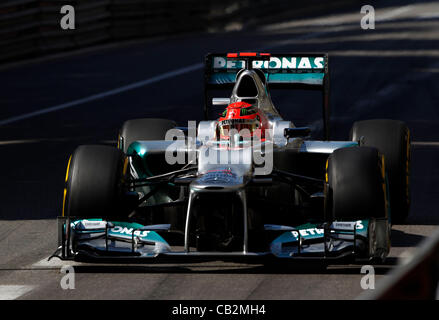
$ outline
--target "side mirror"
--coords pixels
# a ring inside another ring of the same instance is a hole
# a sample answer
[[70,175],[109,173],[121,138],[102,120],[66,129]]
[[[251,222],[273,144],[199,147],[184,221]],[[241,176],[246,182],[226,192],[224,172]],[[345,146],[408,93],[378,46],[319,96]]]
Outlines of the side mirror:
[[297,127],[295,128],[285,128],[284,132],[284,136],[288,139],[293,138],[310,136],[311,130],[309,127]]
[[212,98],[212,104],[217,106],[220,105],[229,105],[230,103],[230,98]]

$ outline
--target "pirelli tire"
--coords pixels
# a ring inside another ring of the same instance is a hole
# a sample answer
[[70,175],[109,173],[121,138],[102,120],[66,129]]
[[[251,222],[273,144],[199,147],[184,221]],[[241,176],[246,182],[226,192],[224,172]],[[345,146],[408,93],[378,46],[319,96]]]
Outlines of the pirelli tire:
[[141,119],[136,119],[125,121],[120,131],[118,147],[126,153],[131,143],[135,141],[145,140],[164,140],[166,135],[167,131],[176,127],[175,121],[170,120],[166,119],[145,118]]
[[326,207],[327,219],[333,221],[351,221],[359,219],[382,218],[387,218],[387,214],[388,210],[386,198],[386,185],[384,161],[376,148],[370,147],[349,147],[335,150],[328,158],[326,176],[325,203]]
[[378,149],[380,153],[384,155],[389,187],[389,199],[391,207],[391,219],[393,223],[403,223],[409,214],[411,193],[410,188],[410,162],[411,158],[410,141],[410,131],[404,122],[395,120],[379,119],[354,122],[349,138],[353,141],[360,141],[361,145],[374,147]]
[[[135,119],[126,121],[120,130],[118,148],[128,155],[134,151],[129,149],[133,142],[138,141],[165,140],[167,132],[176,127],[176,122],[172,120],[155,118],[143,118],[141,119]],[[179,169],[176,165],[169,164],[165,161],[165,157],[161,154],[146,154],[145,159],[147,155],[146,169],[142,163],[143,170],[147,169],[148,175],[155,175],[162,174]],[[136,162],[139,166],[135,156],[133,159],[133,165],[134,167]],[[182,131],[178,134],[185,135]]]
[[64,192],[63,215],[71,217],[82,218],[88,218],[97,217],[106,219],[120,216],[123,212],[122,203],[122,185],[125,157],[122,151],[114,147],[99,145],[82,145],[77,148],[70,157],[66,177],[66,187]]
[[[118,148],[127,154],[130,146],[133,142],[138,141],[165,140],[168,130],[176,128],[177,123],[172,120],[156,118],[142,118],[125,121],[119,133],[119,137]],[[183,223],[183,216],[180,214],[182,209],[177,207],[164,207],[162,208],[152,208],[150,213],[153,218],[153,223],[170,223],[173,228],[178,228]],[[179,169],[178,165],[167,164],[162,154],[148,154],[146,164],[149,175],[155,175],[162,174]],[[167,186],[160,189],[160,193],[168,195],[172,194],[173,199],[180,193],[180,189],[176,187]],[[134,190],[146,194],[150,191],[149,190],[142,188]],[[136,158],[132,160],[134,165]],[[131,175],[129,169],[128,175]]]

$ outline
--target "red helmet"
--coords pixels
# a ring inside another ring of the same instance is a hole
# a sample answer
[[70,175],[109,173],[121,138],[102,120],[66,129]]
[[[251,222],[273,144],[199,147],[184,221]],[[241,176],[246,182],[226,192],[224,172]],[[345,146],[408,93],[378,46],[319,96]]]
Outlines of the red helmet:
[[[245,102],[236,102],[231,104],[226,108],[222,114],[222,116],[218,119],[219,123],[218,127],[219,129],[219,135],[220,139],[224,140],[228,140],[230,138],[231,130],[236,131],[234,133],[238,133],[244,138],[249,136],[252,137],[256,129],[262,129],[261,121],[257,107]],[[261,133],[259,132],[259,138]]]

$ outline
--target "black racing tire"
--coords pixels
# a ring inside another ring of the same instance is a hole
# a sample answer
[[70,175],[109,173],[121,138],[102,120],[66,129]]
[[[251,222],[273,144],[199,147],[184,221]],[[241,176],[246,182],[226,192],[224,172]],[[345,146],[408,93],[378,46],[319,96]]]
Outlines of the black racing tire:
[[[177,124],[173,120],[154,118],[143,118],[125,121],[119,133],[119,142],[118,147],[126,154],[131,143],[135,141],[161,140],[165,140],[166,134],[169,130],[175,128]],[[156,224],[165,223],[170,223],[175,229],[182,224],[183,215],[179,215],[178,213],[181,208],[173,207],[166,207],[164,208],[155,208],[151,211],[154,218],[158,218],[160,220],[153,220]],[[152,155],[148,155],[147,166],[150,174],[154,175],[163,174],[180,168],[179,165],[171,165],[166,163],[162,154]],[[169,187],[167,192],[172,192],[174,196],[180,192],[180,188],[173,187]]]
[[131,143],[135,141],[144,140],[164,140],[166,135],[167,131],[176,127],[176,122],[171,120],[165,119],[161,119],[145,118],[143,119],[135,119],[126,121],[123,125],[120,131],[119,140],[119,147],[126,153]]
[[368,147],[349,147],[335,150],[328,158],[326,175],[327,187],[325,191],[327,219],[332,221],[336,220],[340,221],[347,220],[378,218],[387,218],[386,183],[383,165],[383,159],[376,148]]
[[111,218],[121,215],[121,198],[122,194],[121,190],[122,174],[125,156],[122,151],[114,147],[98,145],[82,145],[76,149],[69,160],[67,172],[65,194],[63,208],[63,214],[70,217],[85,218],[97,217],[102,218]]
[[367,120],[354,123],[350,133],[350,139],[353,141],[363,140],[363,145],[377,148],[380,153],[384,155],[389,185],[389,199],[391,207],[391,219],[393,223],[403,223],[409,214],[411,193],[410,190],[410,162],[411,158],[410,141],[410,131],[404,122],[395,120],[377,119],[375,120]]

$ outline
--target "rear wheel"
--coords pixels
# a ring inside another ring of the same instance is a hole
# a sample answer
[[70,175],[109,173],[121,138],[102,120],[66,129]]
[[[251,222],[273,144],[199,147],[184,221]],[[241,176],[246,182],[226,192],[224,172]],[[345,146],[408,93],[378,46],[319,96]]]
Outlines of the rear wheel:
[[410,202],[410,132],[406,125],[401,121],[380,119],[370,120],[355,122],[351,130],[350,135],[351,141],[361,141],[363,146],[369,146],[377,148],[380,153],[384,155],[388,178],[391,209],[391,218],[393,222],[403,222],[409,214]]
[[[175,121],[164,119],[145,118],[143,119],[135,119],[126,121],[120,130],[118,146],[126,155],[131,144],[136,141],[165,140],[166,134],[169,130],[176,127]],[[168,185],[160,187],[161,188],[148,200],[152,200],[150,204],[142,206],[145,211],[139,209],[138,212],[143,212],[142,216],[145,224],[150,224],[171,223],[173,229],[182,229],[181,225],[183,224],[182,208],[174,207],[152,207],[151,204],[169,203],[175,200],[180,196],[182,187],[177,187]],[[160,153],[156,154],[148,154],[141,159],[132,157],[132,166],[135,171],[129,170],[134,178],[142,178],[155,175],[162,174],[179,169],[179,165],[170,165],[165,160],[164,154]],[[138,192],[140,198],[153,190],[149,186],[139,187],[132,191]]]
[[124,123],[120,132],[119,143],[119,147],[126,153],[131,143],[135,141],[144,140],[164,140],[166,135],[167,131],[176,127],[176,123],[174,121],[166,119],[160,119],[146,118],[144,119],[139,119],[129,120]]
[[113,147],[96,145],[84,145],[78,147],[72,155],[69,161],[66,179],[66,184],[63,208],[63,215],[81,218],[95,217],[110,218],[120,215],[122,212],[122,190],[121,186],[125,158],[123,152]]
[[328,159],[326,178],[328,187],[326,191],[326,211],[329,215],[329,220],[349,220],[387,217],[386,188],[385,171],[383,159],[379,154],[377,148],[365,147],[352,147],[335,150]]

